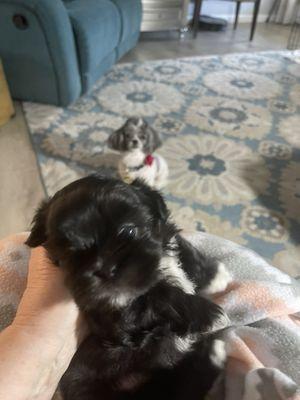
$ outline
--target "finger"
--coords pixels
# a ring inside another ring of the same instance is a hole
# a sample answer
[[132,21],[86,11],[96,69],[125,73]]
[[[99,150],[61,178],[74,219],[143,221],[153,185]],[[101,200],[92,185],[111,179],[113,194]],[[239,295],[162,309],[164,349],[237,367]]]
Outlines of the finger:
[[31,251],[30,258],[30,264],[44,264],[48,261],[49,262],[46,250],[44,247],[40,246],[35,248],[34,247]]
[[29,265],[29,281],[32,277],[32,279],[37,280],[42,279],[46,279],[54,276],[61,275],[61,271],[53,264],[49,258],[46,250],[42,247],[38,247],[31,250]]

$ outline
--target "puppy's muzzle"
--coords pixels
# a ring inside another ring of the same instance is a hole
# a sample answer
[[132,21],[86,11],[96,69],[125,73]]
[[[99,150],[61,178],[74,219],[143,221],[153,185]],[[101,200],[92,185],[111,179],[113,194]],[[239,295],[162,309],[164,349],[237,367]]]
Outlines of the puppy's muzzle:
[[139,146],[139,141],[137,139],[133,139],[131,142],[132,146],[132,148],[138,148]]
[[115,275],[116,271],[116,265],[112,264],[106,264],[102,261],[104,260],[99,260],[95,263],[94,268],[93,275],[103,280],[108,280],[112,279]]

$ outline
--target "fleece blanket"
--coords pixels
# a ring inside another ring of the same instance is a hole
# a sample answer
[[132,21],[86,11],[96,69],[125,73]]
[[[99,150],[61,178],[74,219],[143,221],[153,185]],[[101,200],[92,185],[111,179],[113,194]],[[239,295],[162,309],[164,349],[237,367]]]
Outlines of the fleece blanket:
[[[231,273],[232,281],[226,291],[215,296],[215,301],[223,306],[230,318],[231,325],[220,333],[221,337],[225,342],[228,356],[224,373],[216,383],[208,397],[211,400],[300,400],[300,282],[274,268],[252,251],[220,238],[204,233],[193,233],[184,235],[205,254],[222,260]],[[25,287],[30,249],[23,244],[28,234],[24,233],[6,238],[0,242],[0,329],[4,329],[12,320]]]

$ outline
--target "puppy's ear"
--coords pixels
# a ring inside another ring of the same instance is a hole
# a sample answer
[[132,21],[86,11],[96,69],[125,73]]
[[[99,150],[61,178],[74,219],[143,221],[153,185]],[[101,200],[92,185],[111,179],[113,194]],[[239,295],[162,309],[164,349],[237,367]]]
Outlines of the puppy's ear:
[[146,121],[144,121],[144,126],[143,128],[146,135],[146,139],[147,139],[146,143],[144,147],[144,151],[147,153],[151,154],[153,152],[162,145],[162,142],[160,136],[157,131],[150,127]]
[[41,245],[45,242],[47,238],[46,231],[46,223],[49,206],[49,201],[43,201],[37,211],[33,219],[32,224],[32,228],[29,236],[25,243],[27,245],[30,247],[36,247]]
[[125,145],[124,126],[126,125],[123,125],[123,126],[111,134],[109,138],[108,139],[108,145],[111,149],[120,151],[124,151],[125,149]]
[[137,179],[131,184],[138,189],[138,192],[142,198],[143,202],[148,205],[156,219],[157,219],[164,223],[167,222],[170,213],[162,196],[159,192],[153,189],[142,181]]

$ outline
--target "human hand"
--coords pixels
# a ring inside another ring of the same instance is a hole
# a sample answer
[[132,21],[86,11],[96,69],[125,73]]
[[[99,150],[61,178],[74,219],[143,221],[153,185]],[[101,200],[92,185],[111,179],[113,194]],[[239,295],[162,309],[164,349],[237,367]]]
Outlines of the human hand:
[[44,248],[40,247],[31,251],[29,266],[27,285],[20,303],[13,323],[0,334],[0,398],[5,400],[13,398],[17,400],[50,400],[61,378],[68,366],[80,343],[87,334],[87,329],[83,319],[68,289],[64,283],[64,272],[51,263]]
[[65,335],[76,329],[80,338],[84,332],[84,325],[82,318],[69,290],[65,285],[64,280],[64,272],[53,264],[48,257],[46,251],[42,246],[31,250],[27,282],[26,288],[19,306],[13,325],[25,328],[43,330],[47,327],[47,332],[55,332],[57,340],[60,337],[64,339]]

